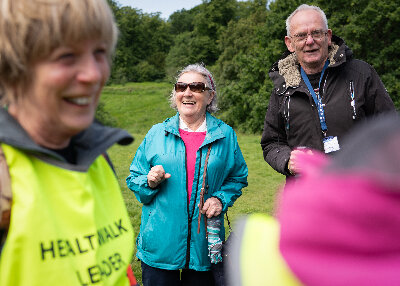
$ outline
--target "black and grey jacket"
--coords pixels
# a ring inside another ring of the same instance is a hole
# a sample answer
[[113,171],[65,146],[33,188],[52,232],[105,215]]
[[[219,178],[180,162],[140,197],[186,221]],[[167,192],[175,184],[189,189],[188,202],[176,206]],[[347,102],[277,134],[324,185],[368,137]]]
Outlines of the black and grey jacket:
[[[289,175],[287,165],[292,149],[298,146],[304,146],[323,151],[323,135],[316,106],[310,93],[300,74],[300,67],[295,54],[286,51],[280,60],[273,65],[269,73],[274,85],[265,119],[261,143],[264,159],[277,171],[285,175]],[[340,144],[342,138],[356,122],[373,115],[389,111],[394,111],[395,107],[376,71],[367,63],[353,58],[353,54],[341,38],[333,35],[328,57],[330,62],[321,83],[320,93],[324,107],[326,122],[328,128],[326,136],[337,136]],[[354,95],[355,109],[351,104],[351,96],[352,90]]]
[[0,107],[0,143],[4,143],[35,155],[58,166],[72,170],[81,171],[86,171],[98,156],[105,153],[107,149],[116,143],[123,145],[128,145],[133,141],[133,137],[125,131],[120,129],[107,127],[95,122],[85,130],[72,138],[70,143],[76,155],[76,164],[70,164],[58,153],[38,145],[34,142],[16,120],[4,109]]

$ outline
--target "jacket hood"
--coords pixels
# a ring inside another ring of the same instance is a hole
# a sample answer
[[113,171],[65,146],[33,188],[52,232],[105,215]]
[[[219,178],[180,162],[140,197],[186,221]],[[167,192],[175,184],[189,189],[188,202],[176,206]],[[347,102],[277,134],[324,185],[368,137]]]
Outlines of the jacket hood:
[[[295,52],[291,53],[291,52],[287,50],[278,61],[274,63],[269,73],[271,78],[274,82],[276,86],[280,87],[281,86],[285,89],[288,87],[295,87],[300,85],[301,79],[301,75],[299,69],[299,63]],[[342,39],[334,35],[332,37],[332,44],[329,48],[328,58],[330,62],[328,67],[333,67],[338,66],[342,64],[352,57],[352,51],[348,48],[343,39]]]
[[[123,145],[127,145],[133,142],[133,138],[130,134],[123,130],[104,126],[97,122],[94,122],[85,130],[73,137],[72,136],[71,143],[76,152],[77,158],[77,162],[76,166],[78,169],[87,170],[91,164],[100,154],[105,153],[107,149],[116,143]],[[14,118],[4,109],[0,109],[0,142],[4,143],[29,153],[35,154],[36,156],[49,159],[55,163],[58,162],[63,165],[68,164],[62,156],[52,150],[48,149],[37,144],[32,140],[28,134]]]

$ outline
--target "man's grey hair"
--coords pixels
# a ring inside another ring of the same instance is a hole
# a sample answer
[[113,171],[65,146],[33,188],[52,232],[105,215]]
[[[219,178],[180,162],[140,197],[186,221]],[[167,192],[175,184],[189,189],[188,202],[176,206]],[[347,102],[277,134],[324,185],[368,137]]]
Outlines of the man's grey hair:
[[286,20],[286,24],[287,36],[290,36],[290,28],[291,21],[294,15],[301,11],[310,10],[314,10],[321,14],[320,15],[325,25],[325,29],[328,30],[328,23],[327,18],[325,14],[322,9],[319,8],[319,7],[306,4],[301,4],[303,5],[298,6],[289,16]]
[[[211,113],[218,111],[217,102],[217,94],[215,81],[210,71],[201,64],[195,63],[197,64],[191,64],[187,66],[178,72],[178,74],[176,78],[176,83],[182,74],[190,72],[194,72],[202,75],[206,81],[206,86],[210,88],[209,92],[213,92],[214,96],[211,102],[207,107],[207,111]],[[174,87],[169,97],[171,107],[175,109],[177,109],[176,100],[175,102],[176,97],[176,93]]]

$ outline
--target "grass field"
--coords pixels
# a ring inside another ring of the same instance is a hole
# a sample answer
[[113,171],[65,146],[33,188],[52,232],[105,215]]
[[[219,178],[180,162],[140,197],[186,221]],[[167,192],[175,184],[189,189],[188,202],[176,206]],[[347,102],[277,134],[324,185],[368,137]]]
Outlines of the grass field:
[[[123,147],[117,145],[108,150],[113,162],[136,235],[139,231],[141,207],[131,191],[126,187],[125,180],[129,173],[129,167],[137,148],[152,125],[162,121],[168,117],[172,116],[177,112],[169,107],[168,96],[173,86],[168,83],[130,83],[123,86],[117,85],[107,86],[104,90],[101,101],[104,105],[104,109],[112,116],[118,127],[125,129],[133,135],[135,139],[133,144]],[[263,159],[259,142],[261,135],[238,134],[238,140],[249,170],[248,187],[243,190],[243,194],[228,212],[232,225],[241,216],[255,212],[272,213],[274,205],[275,191],[284,183],[284,177],[273,170]],[[141,282],[141,271],[139,262],[135,259],[132,264],[136,278]]]

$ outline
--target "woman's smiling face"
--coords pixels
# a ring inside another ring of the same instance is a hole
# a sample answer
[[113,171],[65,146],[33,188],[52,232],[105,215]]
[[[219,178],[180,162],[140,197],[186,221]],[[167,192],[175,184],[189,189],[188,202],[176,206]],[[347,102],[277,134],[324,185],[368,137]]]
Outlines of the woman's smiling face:
[[[201,119],[201,120],[205,117],[207,107],[211,102],[213,98],[213,91],[207,90],[200,92],[192,92],[188,86],[185,91],[176,92],[175,100],[178,111],[181,117],[187,122],[194,122]],[[187,84],[195,82],[203,82],[207,86],[206,79],[200,74],[196,72],[188,72],[183,74],[179,77],[178,82],[187,83]]]
[[15,102],[17,117],[25,122],[21,122],[26,128],[28,132],[32,131],[43,137],[49,136],[55,140],[65,138],[69,138],[87,128],[93,121],[101,92],[102,88],[109,76],[110,68],[105,46],[100,40],[89,40],[72,45],[64,45],[57,48],[46,58],[32,65],[32,80],[24,90],[24,92]]

